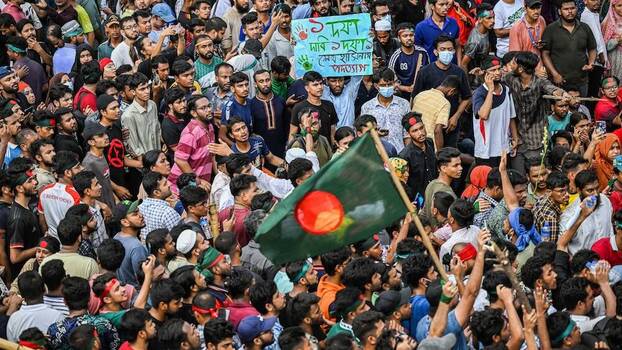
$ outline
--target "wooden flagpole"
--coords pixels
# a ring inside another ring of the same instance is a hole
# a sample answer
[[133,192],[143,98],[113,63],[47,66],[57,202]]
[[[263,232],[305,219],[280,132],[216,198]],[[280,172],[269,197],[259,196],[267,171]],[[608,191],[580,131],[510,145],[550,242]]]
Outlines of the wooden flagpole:
[[393,167],[389,161],[389,158],[376,130],[371,124],[368,124],[369,130],[377,150],[386,166],[389,168],[391,177],[394,184],[399,193],[401,198],[406,206],[410,215],[418,230],[422,238],[423,242],[439,273],[439,274],[443,280],[448,281],[448,277],[444,267],[439,258],[432,244],[432,243],[416,213],[416,209],[410,201],[400,181],[395,174]]

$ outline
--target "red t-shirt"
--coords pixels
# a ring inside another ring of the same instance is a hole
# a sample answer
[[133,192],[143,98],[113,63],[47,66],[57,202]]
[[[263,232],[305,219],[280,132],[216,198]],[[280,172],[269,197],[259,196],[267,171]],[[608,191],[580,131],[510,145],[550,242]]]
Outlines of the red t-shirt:
[[605,237],[598,240],[592,245],[592,250],[597,253],[602,260],[607,260],[612,266],[621,265],[622,263],[622,253],[617,246],[615,240],[615,235],[610,237]]
[[97,112],[97,98],[95,94],[89,90],[82,86],[78,91],[74,98],[73,103],[73,108],[78,110],[78,102],[80,105],[80,109],[79,107],[80,112],[85,113],[87,105],[93,112]]

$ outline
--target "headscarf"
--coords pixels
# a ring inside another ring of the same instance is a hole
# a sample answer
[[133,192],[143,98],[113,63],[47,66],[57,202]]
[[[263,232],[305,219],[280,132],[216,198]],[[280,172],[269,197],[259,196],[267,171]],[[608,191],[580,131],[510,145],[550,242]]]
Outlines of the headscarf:
[[408,169],[408,162],[405,160],[401,158],[397,157],[393,157],[389,159],[389,160],[396,176],[397,176],[402,183],[406,183],[408,179],[407,175]]
[[607,158],[607,154],[612,147],[614,143],[620,143],[618,137],[614,134],[609,133],[605,135],[605,137],[598,145],[596,149],[595,156],[594,166],[598,179],[600,192],[607,186],[608,182],[614,175],[612,162]]
[[[622,2],[622,0],[611,0],[610,2],[608,11],[606,16],[602,23],[602,32],[605,43],[612,39],[616,39],[617,36],[622,34],[622,17],[615,13],[614,6],[619,3]],[[622,46],[618,45],[617,48],[618,50],[622,50]]]
[[509,219],[510,225],[514,231],[516,235],[516,240],[515,244],[519,252],[521,252],[526,249],[530,242],[534,242],[534,245],[538,245],[542,241],[540,233],[536,229],[534,224],[528,229],[520,223],[519,219],[521,211],[526,209],[519,207],[511,211],[509,215]]
[[470,174],[469,179],[469,185],[465,189],[462,194],[462,198],[467,199],[474,198],[478,196],[480,192],[486,185],[488,176],[492,168],[486,165],[480,165],[473,168]]

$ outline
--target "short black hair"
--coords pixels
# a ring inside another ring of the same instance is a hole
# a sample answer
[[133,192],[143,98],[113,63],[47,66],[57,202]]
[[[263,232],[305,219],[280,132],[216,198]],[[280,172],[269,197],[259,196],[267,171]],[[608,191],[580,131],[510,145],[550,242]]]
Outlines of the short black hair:
[[165,176],[159,173],[154,172],[150,171],[145,174],[142,181],[143,187],[148,196],[152,196],[154,193],[158,188],[159,182],[163,179],[165,179]]
[[312,82],[321,81],[323,80],[323,76],[318,72],[314,71],[308,71],[303,75],[302,80],[303,81],[305,86]]
[[433,207],[436,208],[443,217],[447,217],[449,209],[454,202],[456,198],[449,193],[441,191],[434,193],[433,200]]
[[436,48],[437,49],[439,44],[445,42],[451,42],[455,49],[455,41],[453,38],[446,34],[441,34],[435,39],[434,44],[434,48]]
[[166,320],[163,325],[159,327],[157,334],[158,340],[163,349],[171,350],[174,349],[179,349],[181,343],[187,339],[187,336],[183,329],[183,327],[186,321],[178,318],[171,318]]
[[334,302],[330,306],[331,315],[338,318],[347,316],[348,311],[355,302],[361,298],[362,293],[360,289],[352,287],[346,286],[347,287],[341,290],[336,293]]
[[214,241],[214,248],[223,254],[227,255],[231,255],[235,249],[238,244],[237,237],[235,233],[230,231],[223,231]]
[[64,262],[58,259],[54,259],[47,262],[41,268],[41,273],[43,281],[49,291],[57,290],[61,285],[63,280],[66,276],[66,272],[64,268]]
[[379,84],[380,80],[389,81],[394,81],[395,79],[395,74],[392,69],[387,68],[386,68],[378,70],[376,73],[375,72],[372,78],[374,83]]
[[118,85],[115,81],[111,80],[100,80],[96,85],[96,95],[99,96],[105,94],[108,89],[113,88],[120,90]]
[[271,69],[273,73],[282,74],[289,73],[291,69],[291,64],[287,58],[288,57],[281,56],[277,56],[272,59],[272,60],[270,64]]
[[209,193],[199,186],[189,185],[179,190],[179,197],[183,207],[186,211],[191,206],[195,206],[207,200],[209,196]]
[[134,342],[137,338],[140,331],[145,329],[147,320],[151,320],[151,317],[147,311],[143,309],[131,308],[124,313],[121,320],[119,331],[121,338],[126,340],[130,342]]
[[243,29],[248,25],[254,23],[258,21],[258,16],[256,12],[247,12],[241,19],[241,24]]
[[417,253],[407,257],[402,263],[402,279],[403,283],[413,289],[418,287],[420,283],[420,278],[426,278],[430,270],[433,265],[432,259],[426,254],[421,253]]
[[92,180],[97,178],[94,172],[88,170],[84,170],[72,177],[72,183],[74,188],[82,198],[83,197],[86,189],[90,189],[92,184]]
[[558,311],[549,315],[548,315],[546,324],[548,332],[550,336],[551,342],[551,346],[558,348],[563,344],[564,338],[558,340],[559,337],[563,335],[571,321],[571,318],[569,313],[562,311]]
[[37,155],[40,155],[40,151],[42,147],[46,145],[50,145],[54,146],[54,143],[50,140],[46,138],[40,138],[31,143],[29,150],[30,153],[33,158]]
[[348,332],[343,332],[345,333],[340,333],[326,340],[326,348],[333,350],[353,350],[353,341],[355,341],[352,335]]
[[115,271],[121,266],[125,256],[125,250],[123,245],[120,241],[113,239],[109,238],[104,240],[97,249],[97,253],[98,261],[102,268],[109,271]]
[[228,155],[225,165],[228,174],[231,178],[235,174],[240,174],[244,167],[248,166],[251,162],[249,156],[246,154],[234,154]]
[[57,176],[61,177],[64,176],[65,171],[69,170],[75,166],[79,163],[79,157],[76,153],[69,151],[58,151],[55,156],[55,169]]
[[371,258],[365,257],[360,257],[349,262],[344,269],[342,277],[342,282],[345,286],[358,288],[361,292],[365,292],[365,285],[372,282],[372,277],[377,270],[376,263]]
[[566,175],[565,175],[560,171],[555,170],[548,175],[546,182],[547,189],[548,189],[552,190],[556,188],[561,188],[567,186],[569,183],[569,181]]
[[211,344],[216,346],[223,341],[230,338],[233,338],[235,334],[233,329],[233,325],[228,321],[220,318],[215,318],[217,319],[212,319],[206,323],[203,330],[204,334],[205,345]]
[[367,114],[363,114],[356,118],[353,125],[356,131],[361,132],[366,127],[368,123],[371,123],[375,125],[377,124],[377,120],[376,119],[373,115]]
[[[252,211],[248,214],[244,220],[244,227],[247,233],[251,239],[254,239],[256,233],[261,224],[267,215],[265,211],[261,209],[257,209]],[[254,199],[258,197],[260,195],[255,195]],[[220,234],[222,235],[224,232]]]
[[93,280],[92,289],[94,295],[103,300],[102,296],[106,288],[106,286],[111,280],[116,278],[115,274],[111,272],[107,272],[105,273],[100,275]]
[[496,167],[491,169],[489,173],[487,178],[486,185],[487,188],[500,187],[502,186],[501,179],[501,175],[499,169]]
[[57,227],[57,231],[59,239],[62,245],[69,246],[75,244],[78,240],[82,233],[82,225],[80,221],[75,220],[71,217],[66,217],[61,219]]
[[95,340],[96,336],[96,329],[94,325],[90,324],[82,324],[75,328],[69,335],[69,345],[71,349],[90,349]]
[[244,174],[239,174],[232,177],[229,185],[231,193],[235,198],[242,194],[242,192],[246,191],[250,189],[252,184],[257,182],[257,178],[255,176]]
[[262,315],[269,313],[266,307],[266,304],[272,304],[274,295],[278,292],[276,284],[272,281],[258,281],[250,287],[249,293],[250,301],[253,307]]
[[87,309],[90,298],[91,289],[87,280],[81,277],[69,276],[62,281],[62,292],[65,303],[70,311],[75,311]]
[[560,290],[560,294],[559,299],[563,301],[564,305],[567,310],[574,310],[579,302],[585,301],[588,296],[587,287],[591,284],[586,278],[582,277],[571,277],[562,283]]
[[183,288],[177,283],[171,279],[166,279],[155,282],[152,287],[150,294],[151,302],[152,306],[158,309],[161,303],[167,304],[174,300],[179,300],[183,298],[184,292]]
[[586,267],[587,269],[587,264],[591,262],[600,260],[599,254],[590,249],[581,249],[574,253],[570,262],[570,270],[572,274],[577,275],[581,273]]
[[455,75],[448,75],[442,82],[440,86],[449,88],[458,89],[459,89],[460,85],[461,85],[461,81],[459,77]]
[[459,158],[461,154],[459,150],[453,147],[444,147],[438,151],[436,156],[437,158],[437,166],[440,171],[441,167],[446,165],[450,163],[452,159],[457,158]]
[[230,82],[231,86],[232,86],[239,83],[247,81],[247,82],[250,81],[248,75],[242,72],[236,72],[232,74],[230,78]]
[[483,279],[482,285],[482,289],[486,291],[488,296],[488,299],[491,304],[496,302],[498,299],[498,297],[496,289],[498,285],[500,285],[508,288],[512,287],[511,281],[505,272],[496,270],[491,270],[486,272]]
[[494,343],[493,337],[500,334],[503,329],[505,323],[501,309],[488,308],[482,311],[477,311],[473,313],[470,319],[470,325],[473,333],[484,346],[488,346]]
[[376,323],[384,320],[384,316],[382,313],[375,311],[369,310],[362,313],[355,318],[352,323],[352,330],[356,337],[360,340],[361,344],[367,344],[367,337],[370,336],[370,333],[375,333],[376,329]]
[[288,178],[291,182],[294,187],[298,186],[296,180],[301,178],[306,173],[313,170],[313,165],[311,161],[305,158],[296,158],[288,164]]
[[576,187],[580,190],[583,190],[586,186],[595,182],[598,182],[598,178],[595,171],[591,170],[583,170],[576,175],[575,179],[575,183]]
[[174,61],[172,66],[170,70],[172,75],[174,76],[178,76],[193,69],[193,66],[185,60],[183,59],[178,59]]
[[171,273],[169,278],[181,287],[184,291],[183,297],[186,298],[190,297],[192,294],[192,287],[196,285],[194,273],[195,269],[193,265],[186,265],[177,268]]
[[343,247],[332,251],[330,251],[321,255],[320,258],[323,267],[326,274],[330,276],[334,276],[337,266],[347,261],[350,257],[352,253],[348,247]]
[[467,227],[472,224],[475,213],[474,207],[469,201],[465,199],[459,198],[452,204],[449,211],[456,222],[460,227]]
[[535,69],[538,64],[540,60],[538,56],[532,52],[528,51],[521,51],[516,54],[515,59],[516,64],[520,66],[524,69],[527,74],[535,74]]
[[34,301],[42,298],[45,292],[45,286],[42,278],[40,274],[36,271],[26,271],[18,276],[17,282],[20,295],[27,301]]
[[284,329],[281,333],[278,339],[278,345],[281,350],[296,350],[301,349],[303,344],[306,340],[306,334],[302,327],[295,326]]
[[83,65],[80,69],[80,73],[85,84],[96,84],[101,78],[102,73],[100,69],[99,64],[97,60],[93,60]]
[[288,300],[285,309],[279,314],[280,320],[284,327],[289,327],[298,326],[302,324],[304,320],[309,314],[312,306],[318,303],[320,299],[315,293],[303,292],[295,296],[295,297]]
[[538,255],[534,255],[527,260],[521,269],[521,279],[524,284],[530,289],[534,289],[536,281],[542,277],[543,269],[544,266],[552,263],[548,259],[542,256]]
[[251,272],[245,269],[241,268],[232,269],[230,277],[227,282],[227,288],[232,299],[236,299],[240,298],[245,295],[245,291],[249,289],[253,282],[253,276]]
[[143,154],[142,159],[143,169],[146,171],[150,171],[151,167],[155,165],[156,164],[159,157],[163,152],[160,150],[150,150]]
[[568,175],[569,172],[573,172],[576,171],[581,164],[589,164],[588,160],[584,159],[583,156],[575,153],[570,153],[566,155],[561,164],[562,172],[563,170],[564,174]]
[[155,229],[148,233],[145,239],[146,246],[149,250],[149,254],[156,255],[158,254],[158,250],[165,247],[166,241],[166,237],[170,234],[168,229],[162,228],[160,229]]

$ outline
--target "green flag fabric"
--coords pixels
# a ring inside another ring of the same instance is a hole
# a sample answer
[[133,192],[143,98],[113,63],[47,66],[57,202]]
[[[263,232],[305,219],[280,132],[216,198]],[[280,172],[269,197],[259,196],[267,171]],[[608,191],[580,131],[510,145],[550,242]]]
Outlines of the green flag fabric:
[[407,210],[381,158],[376,149],[371,135],[367,133],[351,144],[348,150],[327,164],[280,202],[268,216],[259,228],[254,240],[261,245],[261,252],[276,265],[315,256],[370,237],[403,216]]

